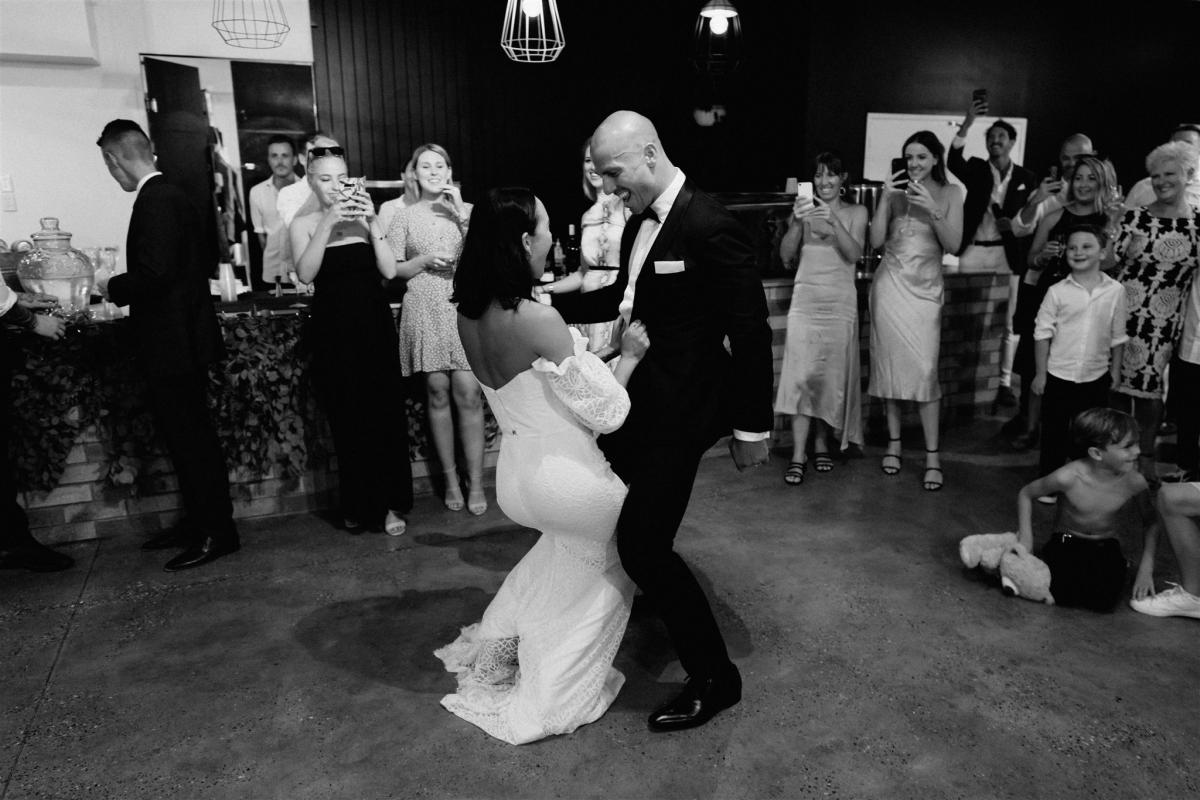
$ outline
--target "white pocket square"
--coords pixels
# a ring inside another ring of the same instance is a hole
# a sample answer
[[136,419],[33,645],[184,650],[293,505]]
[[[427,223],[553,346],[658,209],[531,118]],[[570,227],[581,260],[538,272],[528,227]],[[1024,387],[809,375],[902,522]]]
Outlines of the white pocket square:
[[654,261],[654,268],[655,274],[663,275],[664,274],[672,274],[684,272],[685,269],[683,261]]

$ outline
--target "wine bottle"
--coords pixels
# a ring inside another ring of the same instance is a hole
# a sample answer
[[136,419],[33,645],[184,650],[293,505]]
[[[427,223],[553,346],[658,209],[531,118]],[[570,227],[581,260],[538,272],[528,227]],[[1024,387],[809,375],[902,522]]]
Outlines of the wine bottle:
[[580,267],[580,243],[575,224],[568,225],[568,237],[565,252],[565,266],[568,273],[577,271]]

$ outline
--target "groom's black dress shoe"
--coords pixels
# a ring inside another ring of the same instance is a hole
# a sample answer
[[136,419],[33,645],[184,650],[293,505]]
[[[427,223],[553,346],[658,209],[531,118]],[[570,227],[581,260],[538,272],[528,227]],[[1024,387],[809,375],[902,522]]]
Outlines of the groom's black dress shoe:
[[206,535],[183,552],[165,564],[164,570],[170,572],[179,571],[204,565],[222,556],[238,551],[240,544],[235,533],[233,536],[215,537],[211,535]]
[[740,675],[733,665],[720,678],[689,678],[682,692],[674,699],[651,714],[648,720],[650,730],[656,732],[669,732],[696,727],[705,723],[722,710],[731,707],[740,701],[742,687]]

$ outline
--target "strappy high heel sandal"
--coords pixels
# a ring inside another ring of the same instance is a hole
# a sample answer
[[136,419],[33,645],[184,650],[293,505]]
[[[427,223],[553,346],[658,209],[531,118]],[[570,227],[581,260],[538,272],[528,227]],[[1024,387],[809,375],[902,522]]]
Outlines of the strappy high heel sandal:
[[398,536],[403,535],[406,531],[406,521],[404,516],[393,511],[389,510],[385,519],[384,530],[389,536]]
[[456,469],[452,469],[445,472],[445,478],[446,484],[444,502],[445,507],[452,512],[458,512],[463,510],[465,504],[459,480]]
[[[881,458],[881,470],[885,475],[894,476],[899,473],[902,466],[902,455],[887,453]],[[889,437],[889,443],[901,441],[900,437],[893,438]],[[894,459],[894,462],[889,462],[889,459]]]
[[[943,485],[943,470],[939,467],[933,467],[926,465],[922,483],[923,489],[927,491],[937,491],[941,489]],[[936,454],[940,451],[936,449],[931,450],[926,449],[926,454]],[[932,472],[937,472],[937,479],[931,479],[928,475]]]

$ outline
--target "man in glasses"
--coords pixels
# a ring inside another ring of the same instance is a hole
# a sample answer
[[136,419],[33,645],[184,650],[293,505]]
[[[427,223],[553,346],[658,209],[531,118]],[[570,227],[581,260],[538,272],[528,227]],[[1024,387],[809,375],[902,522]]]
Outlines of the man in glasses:
[[[300,180],[279,190],[276,207],[284,226],[288,227],[297,215],[316,210],[316,202],[306,180]],[[323,132],[318,131],[306,140],[304,158],[305,168],[313,155],[344,155],[344,151],[334,138]]]

